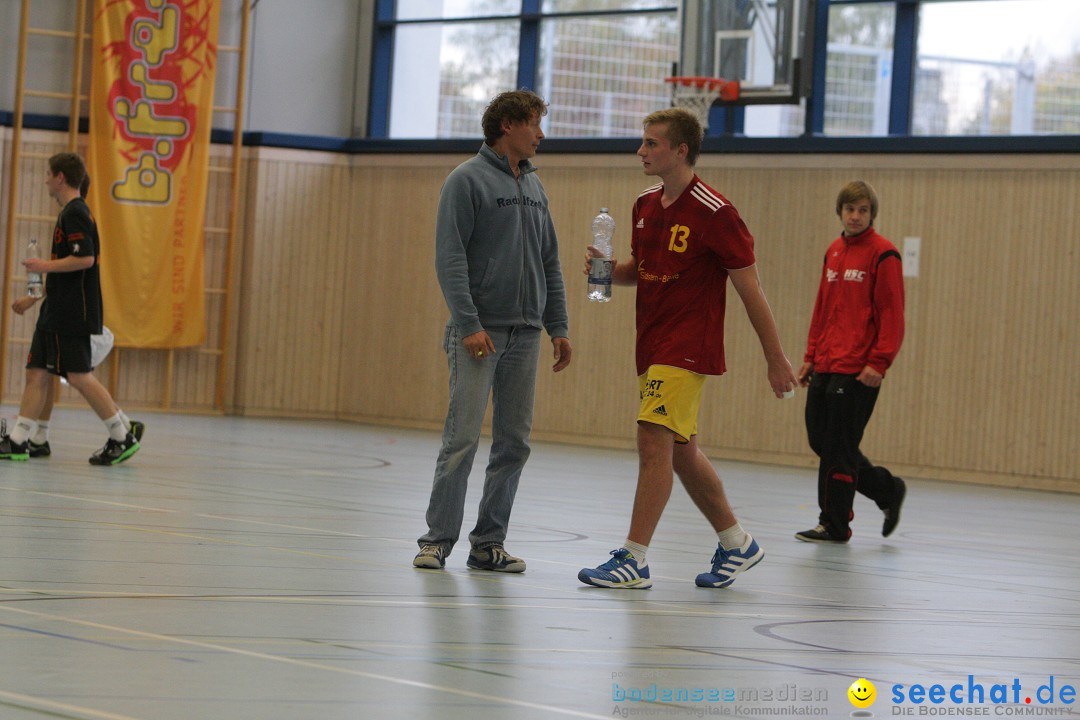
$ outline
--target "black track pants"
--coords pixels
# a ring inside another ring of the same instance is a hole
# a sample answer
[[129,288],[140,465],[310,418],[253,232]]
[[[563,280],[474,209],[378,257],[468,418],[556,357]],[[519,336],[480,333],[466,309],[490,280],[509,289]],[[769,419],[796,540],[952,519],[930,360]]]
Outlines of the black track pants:
[[872,414],[880,388],[871,388],[859,382],[854,375],[815,372],[809,385],[805,417],[809,443],[812,449],[820,458],[818,477],[819,520],[834,536],[850,537],[849,523],[853,518],[852,507],[856,491],[860,492],[884,509],[898,491],[898,482],[886,468],[872,465],[859,449],[865,428]]

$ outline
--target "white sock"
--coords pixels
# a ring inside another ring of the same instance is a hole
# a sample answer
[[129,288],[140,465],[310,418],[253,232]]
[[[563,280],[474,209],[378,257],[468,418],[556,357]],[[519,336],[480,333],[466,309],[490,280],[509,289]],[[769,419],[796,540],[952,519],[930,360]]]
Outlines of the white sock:
[[127,432],[131,432],[131,422],[130,420],[123,411],[118,409],[118,414]]
[[739,523],[737,523],[731,527],[717,533],[720,546],[725,550],[730,550],[740,548],[749,541],[750,536],[742,529]]
[[112,439],[122,443],[125,440],[128,433],[126,429],[119,413],[103,421]]
[[32,442],[37,445],[42,445],[48,441],[48,435],[49,423],[46,421],[39,421],[37,423],[37,428],[34,434],[31,438]]
[[637,562],[639,567],[641,567],[645,565],[648,546],[635,543],[627,539],[622,546],[629,551]]
[[37,423],[32,419],[19,415],[9,437],[13,443],[21,444],[26,442],[33,434]]

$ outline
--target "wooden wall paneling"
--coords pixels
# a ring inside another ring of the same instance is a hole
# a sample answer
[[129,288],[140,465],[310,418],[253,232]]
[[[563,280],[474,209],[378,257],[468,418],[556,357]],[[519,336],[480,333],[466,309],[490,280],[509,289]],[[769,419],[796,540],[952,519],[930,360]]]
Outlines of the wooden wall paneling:
[[[7,272],[6,264],[6,248],[8,242],[14,242],[13,238],[7,238],[8,186],[11,159],[10,155],[13,129],[5,127],[0,127],[0,272]],[[13,343],[8,343],[4,359],[4,372],[0,374],[0,402],[5,402],[11,396],[9,379],[13,366],[20,367],[13,361],[20,349],[12,347]],[[11,334],[16,334],[15,328],[11,328]],[[0,311],[4,311],[4,307],[0,305]],[[4,306],[8,302],[5,297]]]
[[241,290],[243,301],[242,332],[246,342],[240,347],[245,353],[238,358],[238,365],[243,369],[239,376],[238,389],[244,391],[238,402],[238,410],[246,413],[251,407],[272,408],[275,402],[260,398],[280,396],[280,390],[274,386],[274,375],[266,370],[272,358],[272,349],[278,348],[277,338],[272,337],[267,326],[277,309],[264,307],[266,295],[282,297],[279,279],[271,275],[272,269],[280,267],[285,249],[282,236],[288,236],[290,228],[283,226],[283,220],[280,216],[280,206],[284,199],[279,176],[283,173],[276,162],[259,162],[257,171],[258,185],[252,188],[258,193],[252,202],[250,232],[246,238],[244,280]]
[[[347,164],[335,164],[330,175],[322,179],[325,184],[319,185],[315,201],[316,213],[320,219],[319,234],[309,240],[308,251],[313,262],[305,266],[307,271],[302,286],[305,290],[316,289],[311,300],[321,296],[320,304],[332,311],[323,319],[319,317],[318,306],[301,300],[298,304],[305,316],[315,322],[319,333],[319,341],[314,357],[301,348],[297,367],[315,365],[313,371],[320,376],[318,405],[320,410],[333,417],[337,412],[342,351],[342,318],[346,310],[342,301],[347,282],[346,267],[342,259],[346,257],[351,239],[349,230],[351,190],[350,181],[351,171]],[[301,373],[294,373],[298,392],[307,393],[309,383]]]
[[[171,409],[178,411],[209,412],[213,411],[217,362],[217,354],[206,351],[200,348],[184,348],[175,350],[173,360],[173,390],[171,402]],[[215,307],[220,302],[214,302]]]
[[[901,170],[885,175],[868,167],[865,172],[878,191],[881,207],[876,227],[903,252],[904,238],[910,236],[924,237],[920,278],[904,278],[906,333],[901,351],[887,377],[885,388],[880,396],[867,436],[865,450],[872,459],[885,465],[923,454],[932,439],[927,432],[927,423],[920,418],[937,395],[921,373],[912,372],[912,368],[924,367],[928,359],[937,355],[935,344],[926,337],[927,319],[936,313],[936,309],[924,302],[924,290],[929,282],[928,277],[936,268],[940,239],[927,229],[932,217],[928,188],[934,186],[932,182],[920,181],[915,171]],[[835,221],[835,235],[841,226]]]
[[1047,464],[1053,477],[1080,477],[1080,443],[1076,442],[1080,426],[1080,384],[1071,380],[1071,373],[1061,369],[1069,366],[1080,345],[1077,327],[1080,322],[1080,248],[1076,241],[1080,236],[1080,172],[1055,172],[1054,181],[1042,197],[1037,198],[1035,214],[1041,215],[1042,208],[1062,209],[1047,218],[1040,217],[1029,230],[1028,237],[1038,242],[1047,237],[1060,238],[1061,249],[1053,254],[1058,256],[1050,262],[1045,277],[1040,278],[1036,287],[1047,294],[1045,333],[1032,351],[1045,354],[1049,369],[1040,379],[1049,398],[1043,415],[1045,419],[1033,443],[1041,462]]
[[[5,127],[0,127],[0,272],[5,272],[6,252],[6,245],[9,240],[7,236],[7,222],[8,186],[11,161],[10,157],[12,129]],[[4,395],[3,391],[4,386],[0,384],[0,400]],[[4,379],[0,378],[0,382]]]
[[251,233],[252,214],[251,207],[256,204],[257,172],[257,161],[252,150],[244,149],[239,164],[241,175],[239,190],[237,195],[238,207],[228,209],[229,214],[238,214],[237,233],[232,246],[231,277],[226,277],[222,268],[222,283],[230,283],[229,308],[230,320],[228,329],[223,411],[227,414],[239,413],[240,388],[242,375],[239,359],[241,355],[243,300],[242,292],[244,285],[246,256],[249,246],[246,239]]
[[415,427],[440,428],[446,411],[448,373],[442,347],[443,331],[448,315],[435,275],[435,221],[439,191],[446,175],[466,157],[356,156],[353,168],[352,236],[347,257],[349,282],[345,292],[339,416],[370,422],[392,422]]
[[[1017,435],[1017,426],[1039,426],[1018,396],[988,396],[984,386],[961,381],[971,358],[987,356],[990,372],[1005,373],[1022,361],[1036,378],[1048,371],[1043,360],[1024,357],[1006,341],[1009,328],[1024,340],[1025,303],[1046,316],[1044,294],[1024,299],[1022,289],[1032,278],[1023,275],[1006,284],[985,281],[987,276],[1005,276],[1028,252],[1013,239],[1037,219],[1025,215],[1003,220],[1001,210],[1015,183],[1032,189],[1014,201],[1036,207],[1029,194],[1045,195],[1049,187],[1031,184],[1031,168],[999,167],[994,159],[858,157],[770,158],[704,156],[699,173],[738,207],[757,239],[758,265],[790,361],[800,365],[824,250],[840,230],[834,207],[836,193],[845,181],[862,176],[877,187],[883,204],[877,227],[902,249],[904,236],[924,237],[921,276],[906,279],[908,335],[867,434],[866,452],[882,463],[952,476],[975,471],[980,479],[1009,484],[1011,477],[1052,485],[1069,476],[1070,448],[1059,444],[1040,465],[1037,449],[1018,466],[1018,445],[1038,449],[1054,438],[1046,427],[1047,440]],[[437,190],[448,171],[464,158],[449,158],[437,168],[410,158],[379,158],[357,166],[356,203],[363,213],[363,233],[380,238],[397,226],[418,240],[396,252],[420,267],[409,301],[379,273],[373,283],[350,288],[346,301],[359,300],[347,326],[342,373],[342,417],[438,427],[445,411],[445,367],[440,353],[426,350],[423,332],[439,332],[446,312],[429,266]],[[545,356],[538,377],[534,437],[629,447],[634,436],[633,304],[626,288],[617,288],[615,301],[603,307],[585,302],[581,265],[590,220],[600,206],[610,207],[620,225],[619,254],[629,252],[625,232],[631,202],[650,182],[632,160],[614,156],[540,156],[536,159],[553,207],[568,293],[575,361],[561,377],[550,374]],[[806,446],[802,417],[804,398],[782,403],[769,395],[760,348],[736,294],[730,293],[728,321],[729,375],[707,383],[701,421],[703,447],[725,457],[811,465],[816,461]],[[384,243],[358,243],[349,262],[391,268],[400,262]],[[396,393],[362,379],[370,366],[378,377],[395,377]],[[404,218],[399,206],[418,187],[428,187],[429,199],[412,204]],[[1041,337],[1076,331],[1054,325],[1027,340],[1026,346],[1038,346]],[[1049,266],[1029,271],[1047,276]],[[1060,192],[1067,203],[1071,185]],[[972,259],[986,252],[997,257]]]
[[[276,163],[261,161],[259,151],[255,151],[256,168],[252,175],[256,180],[249,187],[248,226],[250,230],[245,237],[243,280],[240,288],[241,312],[238,321],[240,332],[238,340],[237,411],[246,414],[260,393],[273,393],[272,378],[265,378],[264,365],[269,361],[267,349],[276,345],[263,327],[268,311],[259,303],[267,289],[273,290],[273,279],[267,276],[266,268],[281,265],[276,256],[284,251],[282,242],[272,242],[271,232],[276,228],[281,232],[280,219],[274,215],[281,192],[278,187]],[[264,401],[259,406],[272,405]]]
[[281,151],[261,153],[255,195],[248,193],[252,206],[250,231],[245,246],[244,286],[241,290],[245,322],[238,366],[244,377],[240,409],[245,412],[333,417],[335,410],[340,355],[341,299],[344,286],[344,267],[340,260],[345,254],[346,234],[340,231],[340,218],[347,211],[349,196],[347,159],[323,154],[313,161],[302,160],[310,154]]
[[[722,164],[718,167],[699,167],[699,174],[734,204],[755,237],[755,252],[759,277],[775,318],[783,347],[794,369],[800,365],[823,249],[835,234],[831,226],[823,233],[807,232],[807,225],[823,226],[832,205],[832,198],[823,201],[816,193],[807,193],[800,173],[767,168],[729,168]],[[754,454],[764,452],[806,458],[807,452],[801,417],[803,398],[785,402],[775,398],[767,382],[767,368],[758,338],[747,318],[741,297],[729,286],[725,338],[728,372],[723,378],[709,380],[702,412],[700,441],[704,447],[727,453],[737,449]],[[796,198],[803,206],[791,207]]]
[[247,169],[242,187],[244,232],[238,235],[235,250],[232,300],[235,305],[232,326],[234,336],[232,340],[231,381],[226,393],[226,411],[245,415],[248,391],[254,363],[251,346],[254,339],[249,329],[254,320],[249,300],[249,289],[254,280],[252,253],[256,247],[255,239],[262,228],[257,222],[260,202],[265,186],[259,148],[245,149],[244,165]]
[[115,348],[110,359],[118,364],[117,387],[113,395],[118,404],[125,408],[159,407],[163,401],[166,388],[166,373],[167,359],[166,352],[152,349],[120,348],[118,354]]
[[[796,368],[801,360],[824,250],[839,231],[834,198],[842,183],[860,176],[875,185],[882,199],[877,228],[901,248],[906,235],[923,238],[920,276],[905,279],[908,324],[904,347],[888,378],[863,446],[871,458],[917,476],[1078,491],[1080,394],[1060,370],[1078,347],[1079,265],[1075,239],[1080,231],[1080,175],[1076,156],[703,156],[698,173],[736,205],[756,238],[759,270],[789,358]],[[237,248],[235,379],[230,410],[248,414],[330,417],[417,427],[440,428],[445,413],[447,372],[440,344],[447,313],[434,274],[434,221],[439,189],[450,170],[468,156],[336,155],[258,148],[246,154],[243,242]],[[566,373],[551,374],[550,344],[546,340],[538,376],[534,437],[594,445],[633,446],[636,405],[633,356],[633,290],[617,287],[612,304],[588,304],[582,268],[589,223],[599,207],[609,207],[619,225],[616,253],[627,256],[631,203],[651,182],[632,155],[541,155],[537,159],[557,228],[569,303],[574,359]],[[713,456],[810,466],[816,461],[804,441],[802,391],[794,401],[777,401],[769,395],[760,348],[737,295],[731,291],[727,322],[728,376],[707,382],[699,441]],[[155,404],[165,369],[159,352],[124,350],[113,360],[120,363],[117,398],[125,407]],[[174,401],[179,409],[196,410],[209,401],[212,372],[208,354],[184,351],[176,354]],[[3,389],[8,400],[21,395],[24,348],[12,347]],[[21,178],[23,198],[49,216],[56,214],[37,177]],[[218,286],[223,260],[210,238],[207,245],[207,283]],[[61,134],[40,133],[32,139],[43,153],[63,148]],[[208,222],[216,225],[227,210],[212,198]],[[29,340],[33,319],[17,331]]]
[[636,435],[634,420],[638,403],[634,356],[634,305],[632,289],[614,286],[610,303],[593,303],[587,300],[587,279],[583,272],[585,247],[592,242],[590,224],[600,208],[607,207],[617,224],[614,244],[616,259],[626,260],[630,254],[631,204],[645,184],[637,183],[641,175],[630,164],[634,158],[611,156],[586,157],[540,155],[534,160],[549,197],[551,213],[560,241],[560,260],[566,289],[573,353],[571,365],[557,375],[550,370],[553,360],[550,339],[545,335],[541,353],[534,410],[534,437],[601,446],[633,447]]

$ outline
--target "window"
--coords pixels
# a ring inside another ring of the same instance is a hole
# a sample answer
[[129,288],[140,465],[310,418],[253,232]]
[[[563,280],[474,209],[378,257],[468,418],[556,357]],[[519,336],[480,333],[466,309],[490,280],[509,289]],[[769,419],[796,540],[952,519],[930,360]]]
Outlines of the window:
[[[751,105],[733,110],[727,122],[718,122],[715,108],[711,135],[731,130],[755,137],[796,137],[808,134],[838,137],[1064,135],[1080,134],[1080,0],[817,0],[814,34],[815,56],[805,58],[817,85],[814,101],[794,105]],[[552,138],[637,137],[642,116],[671,103],[671,87],[662,81],[672,73],[680,51],[680,4],[674,0],[378,0],[370,135],[377,138],[478,138],[483,108],[497,92],[522,87],[532,87],[550,103],[543,130]],[[767,13],[774,0],[713,0],[752,3],[759,13]]]
[[[842,136],[883,136],[888,134],[895,18],[895,6],[891,3],[836,5],[829,8],[825,79],[824,134]],[[805,130],[805,100],[800,106],[780,105],[747,107],[745,124],[747,136],[786,137],[801,135]]]
[[518,66],[519,26],[517,22],[498,20],[449,24],[429,23],[402,26],[397,30],[390,114],[390,136],[397,138],[433,138],[474,137],[482,135],[480,120],[483,110],[492,97],[500,91],[515,88]]
[[671,0],[414,0],[394,3],[384,0],[378,16],[392,18],[380,23],[384,32],[392,33],[392,66],[388,85],[386,135],[391,138],[453,138],[481,136],[480,115],[495,94],[520,87],[534,88],[550,105],[543,123],[546,134],[561,137],[603,137],[638,136],[644,115],[670,104],[671,92],[663,79],[671,74],[678,52],[677,5]]
[[[912,135],[1027,135],[1080,133],[1080,4],[1072,0],[971,0],[927,3],[921,5]],[[978,29],[973,32],[957,32],[958,28]],[[978,18],[977,26],[971,26],[971,18]]]
[[824,132],[828,135],[882,136],[888,134],[895,18],[895,6],[891,4],[830,7],[826,76],[825,119]]
[[675,16],[650,16],[581,17],[548,20],[541,24],[540,59],[536,89],[550,104],[544,130],[553,136],[640,136],[642,119],[650,112],[669,106],[672,93],[664,81],[677,58],[678,34]]

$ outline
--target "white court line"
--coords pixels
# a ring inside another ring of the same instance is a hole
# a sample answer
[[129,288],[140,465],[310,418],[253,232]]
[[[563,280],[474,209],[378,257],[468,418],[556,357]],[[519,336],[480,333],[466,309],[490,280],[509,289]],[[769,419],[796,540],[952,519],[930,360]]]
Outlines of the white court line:
[[[594,720],[608,720],[608,714],[597,715],[538,703],[522,701],[454,688],[330,665],[321,663],[274,655],[216,644],[169,636],[49,614],[0,604],[0,611],[6,611],[61,623],[65,623],[164,642],[184,645],[310,669],[319,670],[445,693],[492,703],[545,711],[568,717],[588,718]],[[129,718],[101,715],[104,720],[134,720]]]
[[331,530],[264,521],[210,514],[196,513],[194,517],[223,520],[231,522],[270,526],[303,531],[316,534],[333,535],[363,539],[384,539],[392,542],[394,538]]
[[[319,534],[335,535],[365,539],[383,539],[392,540],[392,538],[382,538],[375,536],[279,523],[255,520],[243,518],[201,513],[192,513],[193,517],[221,520],[230,522],[263,525],[303,531]],[[109,501],[77,496],[5,486],[0,486],[0,490],[25,493],[95,504],[99,504],[165,514],[179,514],[177,510]]]
[[440,600],[407,600],[396,596],[380,599],[353,597],[349,594],[323,595],[253,595],[145,593],[108,591],[88,591],[33,588],[0,588],[0,595],[25,595],[77,599],[81,596],[92,598],[110,598],[144,600],[175,600],[197,602],[250,602],[270,604],[325,604],[346,607],[382,607],[395,608],[404,607],[452,609],[578,611],[586,613],[617,614],[631,613],[650,616],[725,619],[740,619],[751,617],[760,620],[772,620],[776,621],[805,619],[804,615],[733,612],[723,612],[716,610],[691,610],[680,604],[643,602],[630,608],[605,604],[586,606],[537,602],[479,602]]
[[5,699],[25,705],[35,709],[43,709],[53,711],[61,711],[67,713],[75,713],[96,720],[138,720],[129,716],[97,711],[92,709],[53,701],[38,697],[0,690],[0,699]]

